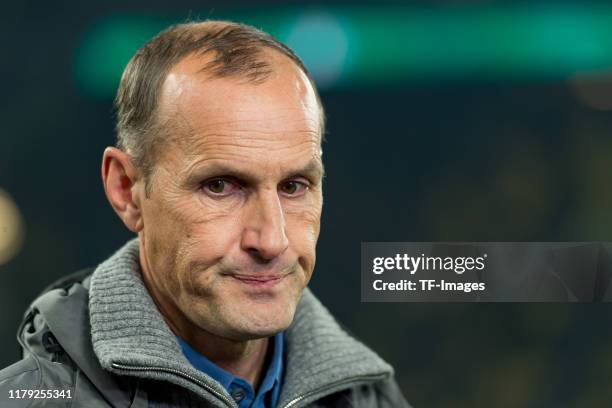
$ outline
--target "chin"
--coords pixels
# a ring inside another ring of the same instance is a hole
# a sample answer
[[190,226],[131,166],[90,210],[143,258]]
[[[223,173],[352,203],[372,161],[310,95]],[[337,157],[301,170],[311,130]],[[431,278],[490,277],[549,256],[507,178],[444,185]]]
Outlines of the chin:
[[274,295],[255,296],[242,292],[226,293],[212,301],[208,299],[199,299],[182,309],[190,316],[190,320],[202,329],[219,337],[239,341],[251,340],[273,336],[278,333],[287,329],[292,323],[300,296],[295,296],[296,289],[290,289],[286,292]]
[[[234,335],[237,340],[249,340],[273,336],[278,333],[287,329],[291,324],[293,320],[295,310],[295,306],[285,306],[283,311],[278,311],[278,309],[269,307],[265,310],[251,310],[228,322],[229,325],[233,325]],[[264,305],[254,309],[264,309]]]

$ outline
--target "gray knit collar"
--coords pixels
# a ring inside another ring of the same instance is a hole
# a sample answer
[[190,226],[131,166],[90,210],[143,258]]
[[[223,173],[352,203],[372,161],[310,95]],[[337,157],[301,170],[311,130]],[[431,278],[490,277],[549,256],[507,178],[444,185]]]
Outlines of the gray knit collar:
[[[178,371],[206,385],[230,402],[230,395],[219,383],[193,367],[184,356],[176,339],[162,317],[141,280],[139,258],[139,240],[133,239],[110,258],[97,267],[91,278],[89,306],[93,349],[103,368],[112,372],[172,382],[196,393],[217,406],[227,406],[194,382],[170,373]],[[299,303],[293,323],[286,333],[286,371],[279,405],[283,406],[293,399],[302,397],[301,403],[321,396],[321,392],[331,393],[364,381],[369,378],[384,377],[392,375],[392,368],[372,351],[346,333],[313,294],[307,289]],[[121,364],[136,367],[158,367],[162,370],[126,371],[120,368]]]

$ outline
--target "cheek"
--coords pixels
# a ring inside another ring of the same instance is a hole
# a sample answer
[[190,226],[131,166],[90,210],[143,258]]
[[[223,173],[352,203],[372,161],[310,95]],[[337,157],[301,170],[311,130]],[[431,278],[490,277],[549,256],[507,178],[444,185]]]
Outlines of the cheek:
[[177,277],[177,284],[180,288],[175,294],[177,298],[186,295],[207,296],[212,294],[211,290],[214,286],[216,281],[215,266],[230,253],[236,239],[235,229],[232,221],[225,218],[218,218],[212,221],[190,224],[189,229],[181,238],[176,251],[176,261],[174,265],[174,270]]
[[177,207],[180,214],[176,218],[176,226],[181,229],[177,238],[181,243],[182,250],[180,256],[184,259],[191,262],[213,262],[223,257],[230,249],[240,228],[239,217],[229,216],[223,211],[215,211],[204,207],[196,201]]
[[[236,217],[228,217],[224,211],[206,208],[197,199],[184,196],[179,197],[168,194],[164,196],[151,197],[143,208],[143,216],[145,224],[144,232],[146,241],[151,248],[151,261],[155,264],[154,269],[167,271],[166,280],[175,281],[188,281],[193,270],[200,270],[215,263],[226,254],[231,246],[238,227]],[[173,286],[172,290],[173,294],[178,288]]]
[[320,229],[320,219],[321,213],[320,209],[313,209],[311,210],[287,215],[287,235],[296,253],[301,257],[306,257],[310,259],[314,262],[315,251]]
[[178,239],[188,238],[197,240],[205,238],[207,235],[214,236],[231,228],[235,217],[229,216],[233,213],[225,206],[221,206],[214,202],[204,202],[194,193],[188,193],[174,196],[169,194],[167,197],[162,198],[151,218],[153,223],[159,225],[164,225],[168,231],[173,231]]
[[204,261],[216,262],[229,253],[236,242],[239,235],[239,226],[235,219],[229,218],[219,219],[212,221],[190,225],[184,240],[184,253],[181,255],[186,259],[196,259]]

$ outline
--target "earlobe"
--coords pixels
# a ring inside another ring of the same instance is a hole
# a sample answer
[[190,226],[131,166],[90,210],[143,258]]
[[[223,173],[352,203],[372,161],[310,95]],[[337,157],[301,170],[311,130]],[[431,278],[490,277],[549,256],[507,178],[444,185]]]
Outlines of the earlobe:
[[140,205],[140,200],[138,188],[134,188],[138,182],[138,173],[128,154],[117,148],[113,147],[109,147],[105,149],[102,162],[102,177],[105,193],[111,205],[128,229],[136,233],[143,229],[142,215]]

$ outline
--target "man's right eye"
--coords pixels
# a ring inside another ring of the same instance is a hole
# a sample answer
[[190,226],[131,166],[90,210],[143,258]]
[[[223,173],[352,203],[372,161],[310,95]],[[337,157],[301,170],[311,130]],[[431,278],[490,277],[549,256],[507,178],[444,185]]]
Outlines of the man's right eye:
[[212,196],[221,197],[229,195],[233,193],[240,188],[236,185],[237,184],[226,179],[216,179],[210,180],[204,183],[202,188],[203,188],[205,192]]

